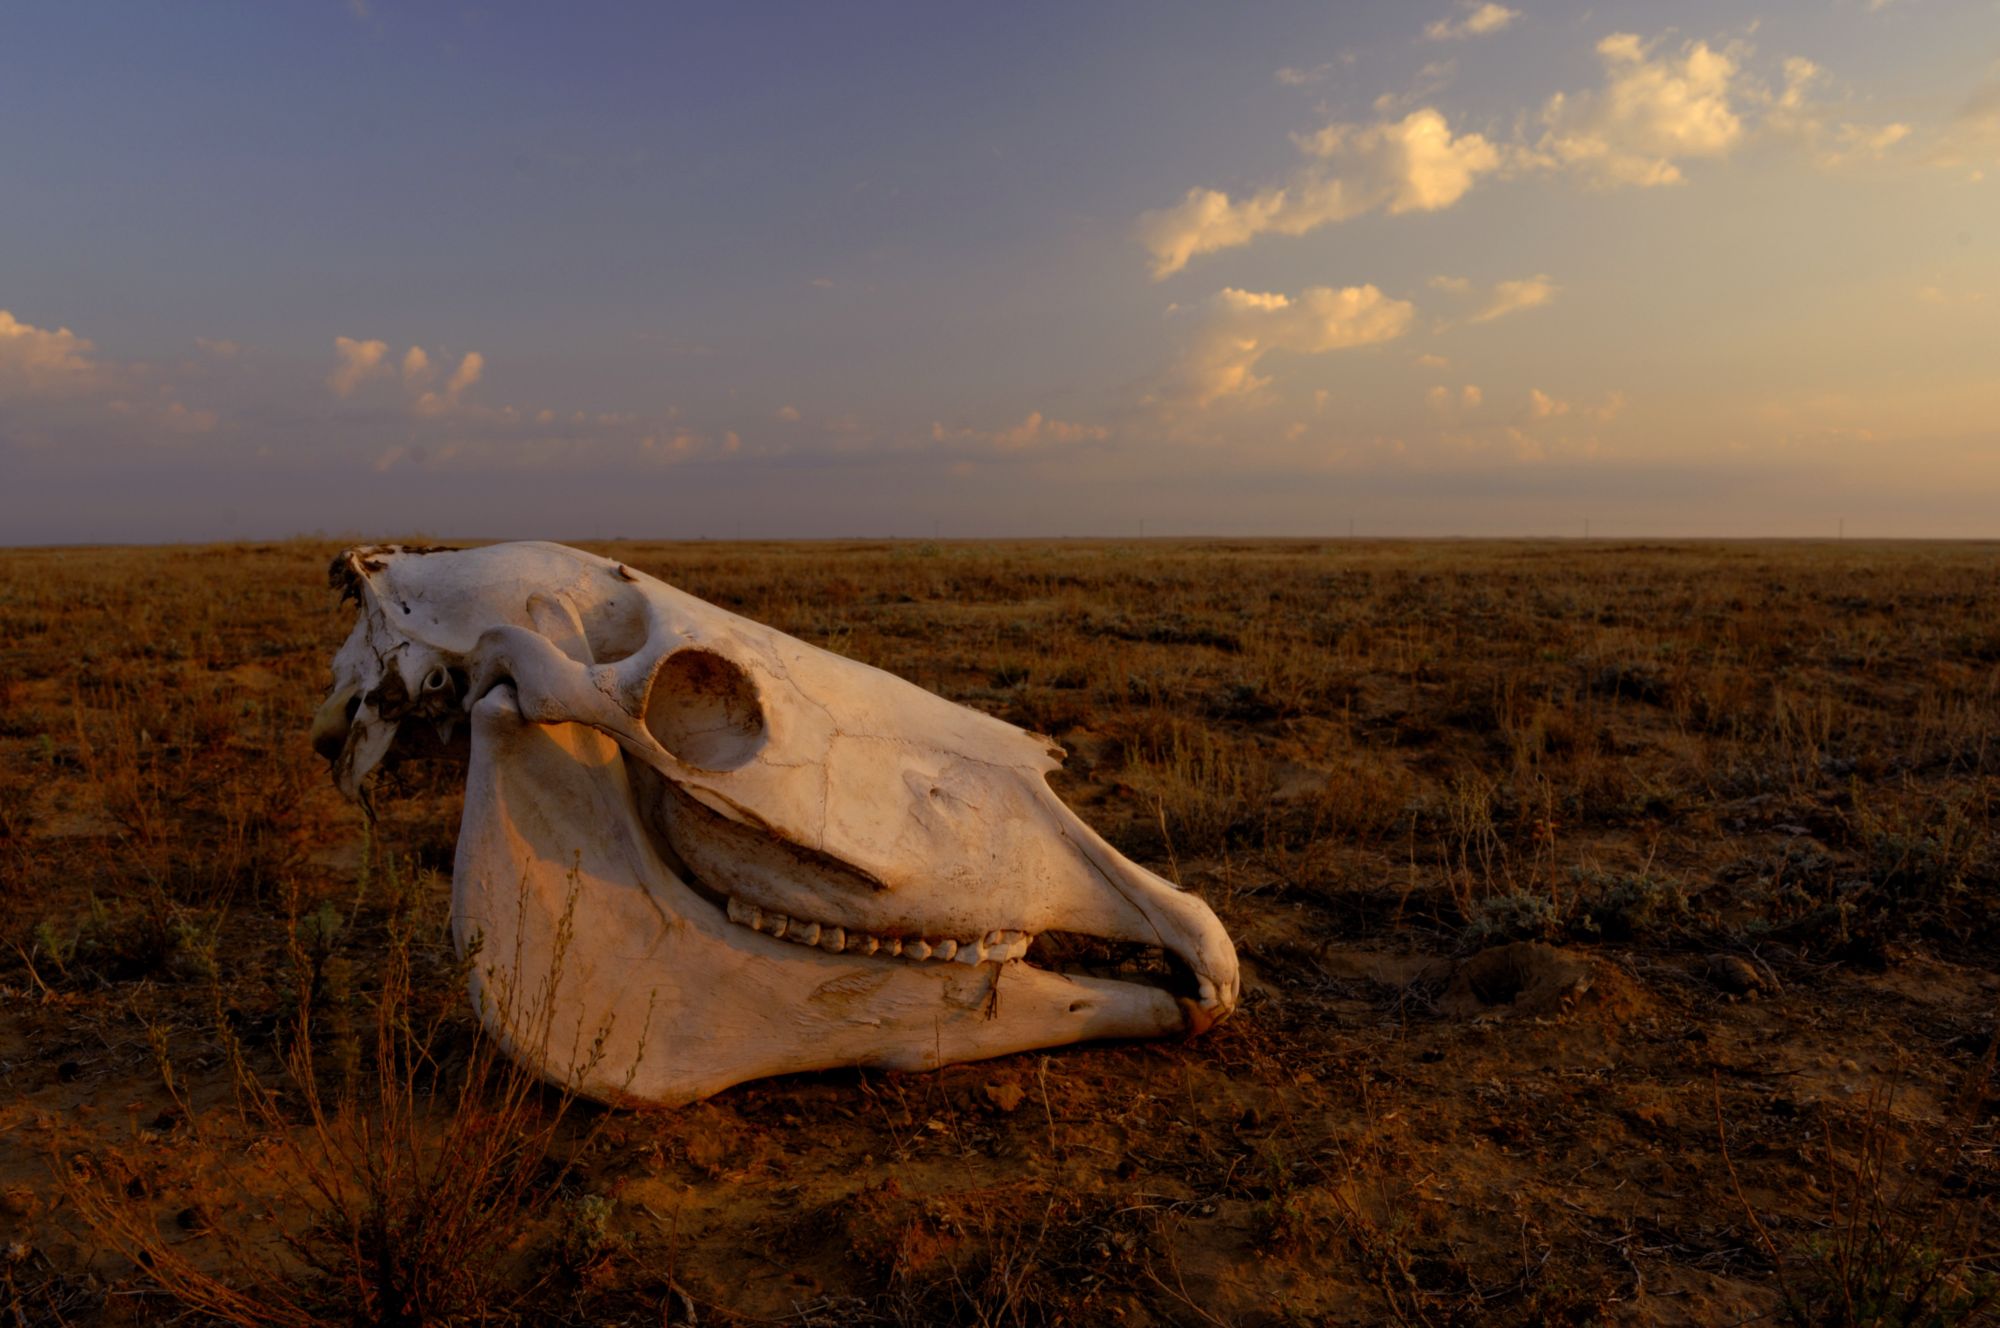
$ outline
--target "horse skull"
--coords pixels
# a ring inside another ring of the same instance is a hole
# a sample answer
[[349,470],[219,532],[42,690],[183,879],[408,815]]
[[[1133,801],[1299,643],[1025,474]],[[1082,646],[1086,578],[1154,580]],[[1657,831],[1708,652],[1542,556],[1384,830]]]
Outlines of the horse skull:
[[[523,543],[464,550],[363,546],[335,559],[333,581],[359,604],[359,621],[333,661],[334,686],[314,723],[314,741],[350,798],[391,750],[449,741],[470,713],[469,770],[453,880],[453,933],[461,948],[480,938],[473,993],[487,1027],[518,1060],[599,1100],[682,1104],[758,1076],[847,1065],[923,1068],[1090,1039],[1201,1031],[1234,1009],[1240,989],[1233,945],[1208,907],[1115,852],[1056,797],[1044,779],[1062,757],[1046,740],[706,603],[617,563],[556,544]],[[1032,938],[1050,931],[1161,947],[1187,970],[1181,995],[1148,982],[1051,971],[1026,960]]]

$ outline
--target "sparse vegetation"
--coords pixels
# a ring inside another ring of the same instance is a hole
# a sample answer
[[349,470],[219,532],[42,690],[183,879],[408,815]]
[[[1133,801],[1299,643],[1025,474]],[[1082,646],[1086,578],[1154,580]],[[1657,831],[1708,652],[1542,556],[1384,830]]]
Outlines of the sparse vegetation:
[[1970,545],[1275,542],[605,546],[692,592],[1056,738],[1071,754],[1059,790],[1125,851],[1207,895],[1239,940],[1250,992],[1240,1016],[1197,1043],[1085,1048],[913,1076],[847,1072],[749,1085],[676,1113],[585,1111],[511,1073],[477,1034],[444,929],[458,772],[410,764],[390,773],[373,832],[333,792],[303,736],[347,617],[317,587],[331,545],[309,542],[196,549],[9,551],[0,562],[0,1314],[22,1323],[120,1323],[195,1312],[238,1322],[940,1323],[1710,1322],[1993,1323],[2000,1100],[1991,1074],[2000,996],[2000,548]]

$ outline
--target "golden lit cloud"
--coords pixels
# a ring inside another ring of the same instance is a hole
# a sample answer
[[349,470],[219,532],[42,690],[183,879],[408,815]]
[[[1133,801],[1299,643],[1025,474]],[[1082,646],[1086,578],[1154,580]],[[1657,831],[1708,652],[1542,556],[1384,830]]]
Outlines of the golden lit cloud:
[[466,352],[441,392],[424,391],[416,400],[414,408],[418,414],[434,416],[446,413],[459,406],[461,395],[479,381],[483,373],[484,361],[479,351]]
[[59,392],[89,386],[96,368],[93,343],[62,326],[52,331],[20,321],[11,312],[0,308],[0,384],[23,393]]
[[1179,393],[1201,408],[1221,399],[1253,393],[1269,384],[1270,378],[1256,375],[1261,360],[1272,351],[1308,355],[1390,341],[1407,333],[1415,313],[1410,302],[1389,298],[1373,285],[1336,289],[1325,287],[1308,288],[1296,297],[1226,288],[1204,306],[1201,325],[1175,372]]
[[380,340],[360,340],[337,335],[335,339],[336,367],[326,380],[327,387],[338,397],[349,397],[364,381],[388,372],[385,360],[389,350],[388,344]]
[[1326,79],[1331,73],[1334,66],[1330,61],[1309,68],[1283,67],[1276,71],[1274,78],[1281,86],[1294,87],[1310,86]]
[[1103,426],[1086,425],[1047,417],[1040,411],[1031,411],[1022,421],[1008,428],[987,432],[967,428],[951,429],[934,420],[931,429],[932,440],[940,442],[967,441],[989,445],[1001,451],[1018,452],[1046,446],[1105,440],[1111,436],[1111,430]]
[[1530,388],[1528,417],[1535,422],[1570,416],[1573,412],[1602,423],[1608,423],[1621,414],[1626,404],[1626,397],[1623,392],[1615,389],[1608,392],[1598,405],[1578,406],[1568,400],[1553,396],[1537,388]]
[[1763,111],[1757,132],[1767,139],[1790,143],[1803,152],[1821,169],[1835,170],[1879,161],[1914,132],[1911,125],[1900,122],[1864,124],[1841,119],[1835,124],[1837,107],[1815,100],[1814,91],[1828,81],[1824,71],[1812,60],[1794,56],[1782,61],[1782,82],[1776,93],[1747,87],[1746,98],[1761,104]]
[[[1463,321],[1475,324],[1487,322],[1515,313],[1545,305],[1553,300],[1560,289],[1546,274],[1498,282],[1481,294],[1473,281],[1461,277],[1442,275],[1430,277],[1428,286],[1463,301],[1477,300],[1477,306]],[[1439,321],[1435,329],[1441,331],[1452,326],[1453,319]]]
[[1718,50],[1701,41],[1688,42],[1679,52],[1653,59],[1646,44],[1636,34],[1622,33],[1605,37],[1596,48],[1606,70],[1605,84],[1595,92],[1575,95],[1555,94],[1540,114],[1544,130],[1536,149],[1551,164],[1577,173],[1599,185],[1661,186],[1683,182],[1680,160],[1724,156],[1743,138],[1745,124],[1731,102],[1740,61],[1731,49]]
[[[216,429],[220,416],[212,409],[193,407],[180,400],[173,384],[162,380],[157,369],[139,362],[106,361],[98,356],[96,344],[65,327],[46,329],[21,320],[0,308],[0,399],[31,408],[10,420],[20,435],[0,442],[52,443],[60,438],[85,439],[114,438],[143,445],[170,436],[205,434]],[[226,358],[219,346],[226,343],[201,342],[204,351]]]
[[1880,125],[1841,124],[1832,132],[1833,145],[1819,153],[1817,163],[1825,168],[1834,169],[1862,162],[1879,161],[1893,148],[1907,139],[1912,132],[1912,127],[1899,121]]
[[1424,399],[1433,410],[1442,413],[1473,410],[1482,405],[1484,397],[1483,391],[1478,385],[1464,384],[1455,395],[1447,385],[1438,384],[1427,388]]
[[1482,307],[1468,318],[1470,323],[1485,323],[1507,315],[1547,304],[1553,299],[1558,289],[1545,274],[1528,278],[1502,281],[1494,286]]
[[[482,379],[485,358],[477,350],[465,353],[441,389],[430,389],[438,370],[430,353],[419,346],[410,346],[398,361],[392,361],[390,345],[384,340],[335,337],[336,365],[325,384],[337,397],[348,398],[370,380],[399,377],[405,393],[410,397],[410,409],[419,416],[436,417],[460,410],[462,396]],[[501,409],[513,413],[513,406]]]
[[1986,168],[2000,165],[2000,77],[1978,87],[1959,107],[1952,119],[1938,130],[1926,154],[1927,161],[1934,166],[1965,171],[1967,179],[1973,182],[1983,180]]
[[1504,29],[1520,16],[1520,12],[1488,0],[1469,8],[1467,12],[1457,19],[1442,19],[1431,22],[1425,29],[1425,36],[1433,41],[1451,40],[1487,35]]
[[[1605,78],[1595,90],[1551,95],[1532,124],[1535,137],[1496,142],[1481,133],[1454,134],[1444,112],[1431,104],[1368,124],[1338,122],[1293,139],[1309,160],[1286,181],[1238,197],[1213,188],[1193,188],[1175,205],[1143,213],[1136,229],[1156,280],[1180,272],[1201,255],[1247,245],[1262,235],[1295,236],[1376,211],[1395,215],[1451,209],[1485,176],[1565,173],[1597,187],[1650,187],[1683,183],[1683,162],[1726,157],[1751,136],[1745,113],[1759,115],[1758,130],[1810,150],[1825,168],[1878,157],[1913,132],[1905,123],[1828,125],[1825,110],[1810,105],[1811,90],[1826,78],[1818,64],[1797,55],[1782,61],[1777,90],[1741,72],[1744,47],[1693,40],[1667,51],[1633,33],[1614,33],[1596,43]],[[1446,39],[1498,31],[1519,15],[1490,2],[1430,25],[1428,36]],[[1376,98],[1378,114],[1434,96],[1453,75],[1451,62],[1426,64],[1409,90]],[[1988,117],[2000,142],[2000,111],[1981,102],[1961,116],[1957,139],[1977,139]],[[1323,76],[1328,67],[1280,69],[1279,82],[1300,87]]]
[[1398,120],[1365,125],[1333,124],[1295,141],[1312,160],[1288,183],[1236,201],[1216,189],[1193,188],[1177,205],[1142,215],[1138,236],[1151,257],[1155,279],[1179,273],[1195,256],[1243,245],[1263,234],[1297,235],[1379,209],[1392,215],[1449,208],[1464,196],[1478,177],[1501,166],[1501,152],[1479,133],[1454,135],[1443,113],[1426,106]]
[[110,399],[103,407],[110,415],[130,420],[146,432],[185,435],[198,435],[212,432],[220,421],[215,410],[191,408],[168,394],[155,401],[135,401],[122,397]]
[[402,376],[405,388],[414,389],[427,385],[433,375],[428,355],[421,347],[411,346],[405,353],[402,363]]

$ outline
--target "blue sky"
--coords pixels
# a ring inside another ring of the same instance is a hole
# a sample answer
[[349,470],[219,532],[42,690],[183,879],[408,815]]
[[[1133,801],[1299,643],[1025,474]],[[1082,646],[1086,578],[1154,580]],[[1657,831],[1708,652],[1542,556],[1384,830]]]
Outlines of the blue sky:
[[1829,534],[2000,535],[2000,5],[1991,0],[1831,0],[1746,4],[1514,4],[589,7],[416,5],[10,5],[0,21],[0,543],[260,537],[315,530],[362,534],[734,536],[1265,533],[1568,534]]

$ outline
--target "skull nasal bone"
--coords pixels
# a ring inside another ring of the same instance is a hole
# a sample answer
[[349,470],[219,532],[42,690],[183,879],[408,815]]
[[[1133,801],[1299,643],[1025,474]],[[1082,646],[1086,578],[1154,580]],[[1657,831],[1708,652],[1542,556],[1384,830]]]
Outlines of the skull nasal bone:
[[721,771],[734,770],[755,758],[767,740],[764,711],[754,682],[740,666],[716,652],[688,646],[669,655],[657,669],[647,698],[645,721],[647,729],[661,746],[684,762],[701,769]]

